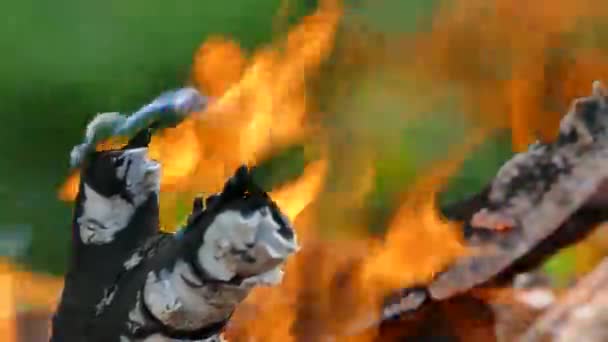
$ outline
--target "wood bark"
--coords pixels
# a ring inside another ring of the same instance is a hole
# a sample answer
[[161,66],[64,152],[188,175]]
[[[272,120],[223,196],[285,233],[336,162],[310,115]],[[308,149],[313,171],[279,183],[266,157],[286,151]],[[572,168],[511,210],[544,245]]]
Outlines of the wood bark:
[[187,225],[175,235],[159,232],[158,215],[158,201],[160,166],[147,158],[148,137],[137,136],[124,149],[92,153],[86,160],[81,172],[80,190],[76,200],[72,226],[72,255],[60,303],[53,320],[51,341],[64,342],[81,341],[220,341],[222,332],[236,307],[255,286],[277,284],[281,279],[283,262],[298,249],[295,233],[290,223],[270,197],[253,183],[248,167],[240,167],[227,182],[221,192],[205,199],[196,198]]
[[[608,96],[606,90],[596,81],[591,96],[578,99],[573,102],[571,109],[561,121],[558,137],[555,142],[534,144],[525,152],[517,154],[502,167],[492,181],[479,193],[464,201],[443,207],[442,211],[446,219],[462,222],[464,238],[472,253],[456,261],[429,283],[403,291],[406,295],[414,291],[427,295],[418,307],[407,307],[400,316],[424,316],[423,312],[431,312],[436,316],[440,308],[460,298],[468,298],[478,289],[502,287],[510,287],[516,275],[536,268],[561,249],[583,239],[600,223],[608,219]],[[426,331],[426,337],[433,336],[434,331]],[[392,321],[384,326],[400,326]],[[490,337],[485,336],[486,340],[495,340],[496,336]]]

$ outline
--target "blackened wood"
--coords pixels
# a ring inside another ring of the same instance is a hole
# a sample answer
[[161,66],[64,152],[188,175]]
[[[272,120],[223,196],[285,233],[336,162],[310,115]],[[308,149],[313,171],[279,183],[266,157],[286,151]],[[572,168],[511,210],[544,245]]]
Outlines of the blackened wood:
[[118,231],[112,242],[105,244],[87,244],[82,241],[78,219],[83,215],[83,206],[86,199],[84,188],[86,184],[97,192],[106,196],[112,196],[124,192],[124,186],[121,181],[116,178],[116,167],[112,158],[122,155],[125,151],[109,151],[96,154],[83,169],[81,176],[80,190],[76,200],[72,223],[72,230],[71,255],[59,305],[53,318],[53,324],[51,341],[65,342],[86,340],[88,333],[87,323],[95,317],[96,305],[101,301],[105,294],[106,289],[112,286],[123,269],[123,263],[144,241],[157,234],[159,225],[159,211],[157,194],[153,193],[141,204],[136,208],[127,226]]
[[454,297],[440,302],[430,302],[417,312],[411,312],[403,315],[398,319],[385,322],[381,327],[377,341],[402,341],[412,342],[416,341],[439,342],[492,342],[498,340],[494,329],[495,321],[494,314],[490,306],[483,301],[468,295]]
[[[558,138],[555,142],[532,145],[528,151],[516,155],[501,168],[492,182],[479,193],[463,201],[443,207],[442,213],[447,219],[462,222],[464,239],[473,253],[469,256],[459,259],[426,285],[431,297],[420,310],[436,301],[444,301],[479,287],[510,286],[515,275],[535,268],[562,248],[577,242],[587,236],[596,225],[608,219],[608,129],[608,98],[605,90],[594,83],[592,96],[575,100],[570,111],[562,120]],[[497,230],[506,227],[510,229]]]
[[166,234],[158,231],[158,165],[145,157],[147,140],[144,136],[140,142],[132,142],[123,149],[96,153],[88,158],[82,172],[80,191],[76,202],[73,223],[72,259],[60,305],[53,320],[53,334],[51,341],[70,342],[74,341],[105,342],[139,341],[149,338],[179,340],[218,340],[233,311],[255,285],[280,282],[280,268],[286,257],[297,250],[296,235],[291,225],[271,198],[253,182],[251,171],[247,166],[239,167],[220,192],[205,199],[196,198],[186,226],[176,234]]

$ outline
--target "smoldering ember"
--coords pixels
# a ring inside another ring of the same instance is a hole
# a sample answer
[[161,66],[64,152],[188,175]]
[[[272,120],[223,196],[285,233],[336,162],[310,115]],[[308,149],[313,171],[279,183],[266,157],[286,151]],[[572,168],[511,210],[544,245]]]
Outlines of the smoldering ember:
[[[460,223],[462,238],[469,252],[457,258],[427,282],[391,292],[381,291],[381,306],[367,306],[368,315],[343,309],[358,300],[348,282],[321,290],[334,297],[335,312],[288,321],[299,341],[447,340],[462,341],[608,341],[608,260],[600,264],[592,273],[558,296],[534,273],[542,261],[562,248],[581,240],[608,217],[607,175],[608,170],[608,93],[600,82],[594,82],[591,96],[575,100],[562,120],[556,141],[538,142],[505,163],[485,189],[471,198],[440,208],[445,219]],[[71,157],[80,169],[80,183],[74,209],[72,255],[60,304],[53,319],[51,341],[220,341],[225,332],[234,341],[248,341],[247,329],[241,328],[247,315],[230,322],[234,311],[247,304],[246,298],[256,286],[270,285],[269,291],[279,291],[284,265],[294,253],[316,253],[322,250],[314,246],[300,250],[297,234],[288,216],[266,188],[256,183],[255,168],[239,166],[217,195],[193,198],[192,211],[184,227],[174,234],[159,231],[159,193],[161,164],[148,158],[148,144],[164,115],[150,114],[159,108],[135,113],[148,120],[127,134],[128,143],[100,150],[77,147]],[[101,114],[88,125],[86,143],[103,130],[111,136],[127,122],[115,114]],[[342,271],[344,278],[357,277],[362,263],[352,259]],[[164,95],[167,107],[175,113],[188,112],[192,108],[175,106],[175,98]],[[177,102],[203,104],[193,91],[191,101]],[[170,125],[178,125],[185,115]],[[283,298],[287,301],[308,299]],[[307,282],[315,282],[314,274]]]

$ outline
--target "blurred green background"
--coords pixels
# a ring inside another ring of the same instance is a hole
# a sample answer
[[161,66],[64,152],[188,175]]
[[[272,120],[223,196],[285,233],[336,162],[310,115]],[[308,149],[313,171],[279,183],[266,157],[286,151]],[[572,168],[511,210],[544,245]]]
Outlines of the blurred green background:
[[[67,175],[69,149],[81,139],[85,124],[96,112],[133,110],[166,89],[182,86],[187,81],[194,52],[209,35],[221,35],[237,41],[248,51],[268,42],[317,6],[316,1],[290,0],[290,12],[285,25],[277,27],[274,20],[281,4],[280,0],[177,1],[142,0],[120,1],[91,1],[59,0],[52,2],[25,0],[21,2],[1,2],[0,10],[7,18],[0,22],[1,77],[0,84],[0,152],[0,232],[32,231],[33,243],[19,257],[34,269],[59,274],[65,269],[68,247],[71,206],[57,200],[57,189]],[[464,128],[445,120],[442,125],[435,120],[406,127],[395,153],[386,155],[392,166],[379,165],[375,189],[370,199],[376,220],[373,226],[382,226],[395,206],[394,197],[438,151],[443,151],[455,141],[462,140]],[[348,5],[344,21],[353,16],[363,19],[377,32],[410,31],[424,29],[436,1],[430,0],[386,0],[381,6],[367,7],[354,0]],[[511,152],[509,133],[504,132],[487,142],[466,161],[462,170],[453,180],[443,200],[459,198],[476,190],[489,179]],[[361,103],[340,110],[374,110]],[[373,87],[362,86],[358,94],[362,97],[373,93]]]
[[[0,165],[0,230],[23,229],[23,225],[30,226],[33,232],[33,245],[23,256],[35,269],[59,273],[63,271],[67,253],[69,234],[70,206],[57,200],[57,188],[67,175],[69,149],[81,139],[85,123],[97,112],[135,109],[164,90],[181,86],[187,81],[194,52],[210,34],[220,34],[237,40],[246,48],[251,49],[271,39],[273,19],[280,4],[279,0],[241,0],[225,2],[195,1],[104,1],[82,2],[70,0],[61,0],[56,2],[27,1],[0,3],[0,11],[8,17],[0,23],[0,48],[3,52],[0,67],[1,152]],[[301,14],[316,4],[302,4]]]

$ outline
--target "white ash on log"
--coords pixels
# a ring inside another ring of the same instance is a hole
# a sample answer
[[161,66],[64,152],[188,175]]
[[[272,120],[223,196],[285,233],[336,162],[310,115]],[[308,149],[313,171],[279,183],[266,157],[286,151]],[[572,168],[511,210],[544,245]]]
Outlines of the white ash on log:
[[477,286],[498,275],[538,247],[558,230],[576,230],[580,225],[574,221],[603,218],[605,214],[602,205],[606,204],[604,190],[608,176],[608,96],[600,84],[595,82],[591,96],[575,100],[570,111],[562,120],[557,140],[553,143],[535,144],[526,152],[516,155],[499,170],[490,187],[483,207],[470,218],[469,223],[473,228],[491,230],[491,243],[479,236],[467,239],[476,254],[459,261],[435,279],[429,287],[429,292],[434,299],[443,299]]
[[121,150],[94,152],[85,161],[82,168],[80,189],[74,213],[72,255],[60,304],[53,319],[51,342],[90,341],[220,341],[222,332],[236,307],[256,285],[276,284],[281,281],[283,262],[298,249],[295,233],[289,221],[266,193],[253,184],[249,168],[241,166],[227,182],[222,191],[206,199],[196,199],[187,225],[176,234],[160,233],[158,222],[158,199],[160,166],[147,158],[148,134],[142,133]]
[[79,191],[76,201],[72,224],[72,232],[71,257],[60,304],[53,321],[53,332],[52,341],[76,341],[87,335],[87,321],[93,318],[95,307],[103,296],[105,289],[112,286],[125,261],[138,246],[158,232],[158,194],[160,174],[157,163],[147,160],[145,146],[130,146],[124,151],[112,151],[93,154],[82,169]]

